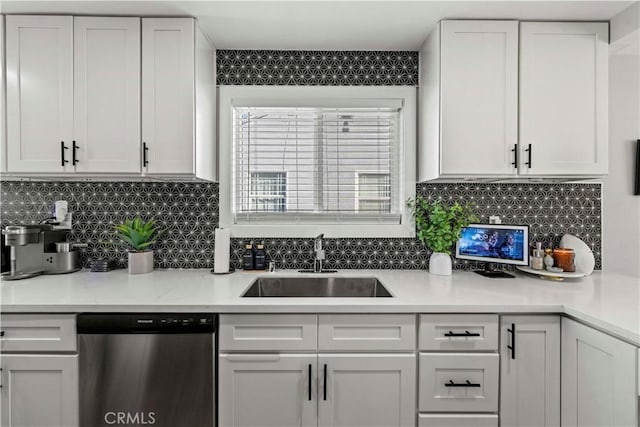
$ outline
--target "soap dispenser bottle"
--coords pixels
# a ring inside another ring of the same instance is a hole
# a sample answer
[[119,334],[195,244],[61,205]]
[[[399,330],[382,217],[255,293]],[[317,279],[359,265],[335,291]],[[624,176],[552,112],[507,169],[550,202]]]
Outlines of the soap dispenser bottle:
[[255,268],[255,261],[253,249],[251,244],[246,244],[242,259],[242,266],[244,270],[254,270]]
[[254,268],[257,270],[265,270],[266,268],[266,252],[263,244],[258,244],[254,253]]

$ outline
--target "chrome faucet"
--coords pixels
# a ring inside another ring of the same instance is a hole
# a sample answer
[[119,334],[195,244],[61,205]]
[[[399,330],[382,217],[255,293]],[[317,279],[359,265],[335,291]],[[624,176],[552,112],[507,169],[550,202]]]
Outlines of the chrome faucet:
[[324,234],[320,234],[315,237],[314,249],[315,253],[314,270],[315,273],[319,273],[323,271],[323,261],[325,258],[325,252],[322,247],[322,239],[324,238]]

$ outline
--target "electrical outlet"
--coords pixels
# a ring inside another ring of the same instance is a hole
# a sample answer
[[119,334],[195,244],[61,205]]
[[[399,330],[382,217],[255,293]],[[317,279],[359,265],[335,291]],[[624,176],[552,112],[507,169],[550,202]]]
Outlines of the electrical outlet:
[[494,215],[493,215],[489,217],[489,223],[492,224],[502,224],[500,216]]

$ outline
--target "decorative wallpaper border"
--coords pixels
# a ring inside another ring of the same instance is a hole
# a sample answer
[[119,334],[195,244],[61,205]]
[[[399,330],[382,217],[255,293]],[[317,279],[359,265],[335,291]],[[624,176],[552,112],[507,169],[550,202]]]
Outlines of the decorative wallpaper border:
[[338,86],[414,86],[418,84],[419,68],[419,54],[414,51],[314,51],[292,50],[218,50],[216,60],[218,85],[299,85]]
[[[124,182],[37,182],[3,181],[0,185],[0,209],[2,225],[19,224],[35,224],[49,216],[55,200],[67,200],[74,215],[74,225],[69,237],[72,241],[86,242],[90,245],[81,252],[82,266],[89,267],[91,259],[107,259],[123,269],[127,264],[126,250],[113,239],[113,225],[137,215],[155,219],[164,230],[156,245],[155,267],[160,268],[213,268],[214,231],[218,224],[218,183]],[[543,242],[543,246],[556,247],[563,234],[570,233],[579,237],[591,247],[596,259],[596,269],[601,269],[601,184],[549,184],[527,183],[485,184],[451,183],[419,183],[416,188],[418,194],[431,200],[470,203],[482,222],[488,222],[489,215],[499,215],[505,224],[530,224],[530,240]],[[417,239],[380,237],[363,239],[343,238],[325,239],[326,268],[351,269],[373,268],[386,269],[427,269],[429,252]],[[264,242],[269,255],[280,269],[307,269],[313,266],[313,238],[264,238],[238,237],[231,241],[231,264],[240,268],[244,242]],[[476,262],[456,261],[455,269],[477,268]]]

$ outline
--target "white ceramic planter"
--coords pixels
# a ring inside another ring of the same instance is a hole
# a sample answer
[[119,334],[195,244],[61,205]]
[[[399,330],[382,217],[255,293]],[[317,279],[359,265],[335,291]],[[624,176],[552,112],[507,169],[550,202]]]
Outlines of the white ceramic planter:
[[433,252],[430,257],[429,264],[429,273],[436,275],[443,275],[443,276],[452,274],[452,263],[450,255],[443,253]]
[[154,263],[153,256],[154,255],[153,251],[148,251],[144,252],[128,252],[128,270],[129,274],[144,274],[152,272]]

